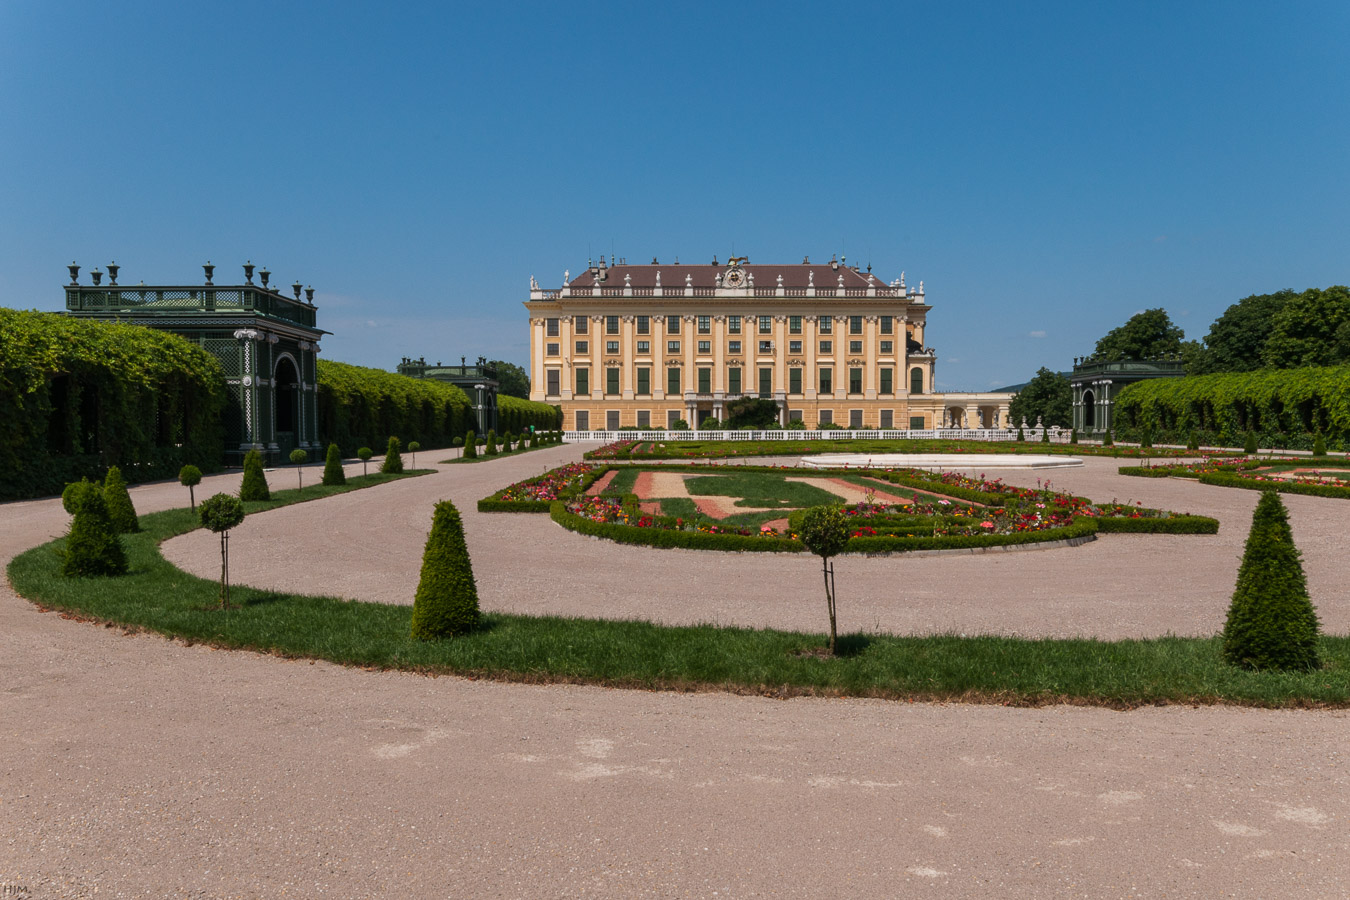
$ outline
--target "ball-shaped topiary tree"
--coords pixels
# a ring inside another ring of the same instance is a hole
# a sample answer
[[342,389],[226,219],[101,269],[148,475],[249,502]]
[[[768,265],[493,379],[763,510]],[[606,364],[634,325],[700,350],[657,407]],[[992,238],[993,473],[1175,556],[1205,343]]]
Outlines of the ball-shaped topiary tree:
[[415,453],[421,449],[420,443],[417,441],[410,441],[407,448],[412,457],[412,464],[414,469],[416,468]]
[[199,468],[194,465],[188,464],[180,468],[179,478],[180,484],[189,488],[190,496],[190,508],[195,511],[195,487],[201,483],[202,478],[202,474]]
[[242,501],[266,501],[271,499],[270,490],[264,474],[262,454],[257,450],[253,449],[246,453],[243,464],[243,478],[238,496]]
[[399,474],[403,472],[404,468],[401,455],[401,444],[397,436],[391,436],[388,442],[386,455],[380,471],[386,474]]
[[118,532],[110,517],[102,488],[97,484],[83,480],[67,487],[63,494],[63,505],[74,517],[66,540],[62,571],[66,577],[95,577],[124,575],[128,568],[126,555]]
[[418,587],[415,595],[410,635],[417,640],[437,640],[467,632],[478,623],[479,615],[477,591],[459,513],[451,502],[443,501],[435,504],[432,527],[424,551]]
[[1230,664],[1250,669],[1305,670],[1317,668],[1319,664],[1318,645],[1319,623],[1308,592],[1300,554],[1294,543],[1287,512],[1277,492],[1264,490],[1254,512],[1223,634],[1223,654]]
[[303,465],[308,459],[308,452],[302,449],[298,448],[292,450],[289,456],[290,462],[297,467],[298,489],[303,493],[303,481],[302,479]]
[[228,531],[244,521],[245,513],[242,501],[238,498],[229,494],[219,493],[205,500],[198,513],[202,525],[214,533],[220,534],[222,562],[220,600],[221,609],[229,607],[228,553]]
[[802,541],[810,552],[821,557],[830,627],[829,642],[829,653],[834,654],[837,640],[836,607],[837,595],[835,589],[833,564],[829,561],[844,549],[850,538],[850,524],[841,506],[822,506],[809,509],[803,514],[799,534]]
[[321,481],[324,486],[345,485],[346,481],[339,446],[331,442],[326,453],[325,465]]
[[103,487],[104,498],[113,527],[120,533],[135,533],[140,530],[138,518],[129,494],[125,480],[117,465],[107,470]]
[[373,456],[373,451],[368,447],[362,447],[357,450],[357,455],[363,464],[363,477],[368,475],[368,462]]

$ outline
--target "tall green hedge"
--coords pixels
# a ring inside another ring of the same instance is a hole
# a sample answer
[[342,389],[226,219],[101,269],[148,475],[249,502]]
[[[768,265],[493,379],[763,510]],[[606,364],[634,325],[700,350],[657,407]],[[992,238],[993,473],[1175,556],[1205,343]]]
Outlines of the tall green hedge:
[[66,484],[87,476],[98,480],[109,466],[117,465],[129,483],[175,476],[184,464],[191,463],[208,472],[220,469],[223,455],[224,375],[216,358],[180,336],[139,326],[81,320],[58,314],[0,308],[0,481],[0,501],[58,494]]
[[1247,432],[1254,432],[1261,447],[1311,449],[1319,431],[1326,436],[1327,446],[1338,450],[1350,445],[1350,366],[1272,370],[1148,380],[1125,387],[1116,402],[1117,436],[1134,441],[1150,430],[1155,440],[1165,443],[1183,443],[1193,435],[1202,443],[1240,446]]
[[[458,387],[441,381],[413,378],[381,370],[319,359],[317,408],[321,440],[336,443],[345,450],[362,446],[383,446],[394,434],[406,442],[417,441],[425,450],[450,446],[455,437],[464,437],[475,424],[469,397]],[[546,404],[498,396],[499,422],[520,431],[521,426],[556,427],[561,418],[557,408]]]

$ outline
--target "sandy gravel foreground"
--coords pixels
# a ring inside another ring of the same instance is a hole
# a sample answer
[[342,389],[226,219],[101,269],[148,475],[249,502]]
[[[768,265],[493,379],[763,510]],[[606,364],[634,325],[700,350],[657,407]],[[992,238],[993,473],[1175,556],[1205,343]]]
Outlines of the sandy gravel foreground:
[[[33,897],[758,897],[1343,897],[1350,893],[1346,713],[1172,708],[1120,712],[1065,707],[1033,709],[645,693],[562,686],[534,687],[373,672],[194,647],[77,623],[37,611],[5,587],[0,595],[0,889]],[[349,496],[385,494],[384,502],[361,508],[367,541],[426,518],[435,494],[477,493],[577,451],[559,447],[518,458],[448,468],[418,504],[389,485]],[[4,559],[65,529],[58,501],[0,505],[0,554]],[[322,540],[336,499],[319,503],[289,532],[294,559],[318,546],[336,564],[350,547]],[[1294,512],[1300,538],[1343,516],[1334,502],[1309,499]],[[134,487],[141,511],[179,504],[180,486]],[[1011,579],[1007,592],[1031,608],[1042,604],[1031,583]],[[1319,581],[1343,576],[1310,538]],[[714,575],[704,556],[690,556],[694,584]],[[596,596],[575,581],[549,598]],[[1236,503],[1246,492],[1215,489],[1214,503]],[[484,542],[484,522],[470,517],[471,542]],[[1137,570],[1153,571],[1157,554],[1134,558]],[[1070,553],[1026,554],[1048,561]]]

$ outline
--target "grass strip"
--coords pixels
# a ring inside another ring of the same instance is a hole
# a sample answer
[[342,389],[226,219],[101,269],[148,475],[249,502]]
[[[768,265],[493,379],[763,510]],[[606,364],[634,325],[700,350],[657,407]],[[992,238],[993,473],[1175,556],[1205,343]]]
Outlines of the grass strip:
[[[70,579],[60,575],[60,539],[23,553],[10,562],[9,577],[17,592],[38,604],[76,618],[155,632],[188,642],[380,669],[398,669],[526,682],[563,682],[662,690],[715,690],[776,696],[842,696],[1033,705],[1068,703],[1127,708],[1153,704],[1236,704],[1267,707],[1350,707],[1350,637],[1322,637],[1323,669],[1306,673],[1252,673],[1223,663],[1218,638],[1163,638],[1143,640],[1035,640],[1007,637],[843,635],[837,659],[799,655],[824,645],[823,634],[713,626],[668,627],[643,622],[488,614],[480,631],[452,640],[425,644],[409,638],[411,608],[234,587],[235,609],[215,609],[217,583],[179,571],[159,554],[158,542],[196,527],[196,517],[185,508],[141,516],[144,532],[125,537],[132,573],[116,579]],[[808,593],[794,602],[820,605],[820,598]]]

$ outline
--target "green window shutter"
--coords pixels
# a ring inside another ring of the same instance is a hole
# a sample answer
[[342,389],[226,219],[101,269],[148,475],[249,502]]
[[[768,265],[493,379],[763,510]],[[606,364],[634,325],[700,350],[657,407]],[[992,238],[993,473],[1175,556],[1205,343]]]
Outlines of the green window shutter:
[[789,393],[796,394],[802,393],[802,370],[799,368],[791,368],[789,371]]
[[832,369],[829,367],[822,367],[819,371],[819,392],[823,394],[828,394],[833,392],[832,381]]
[[889,368],[880,368],[880,392],[883,394],[889,394],[893,393],[893,369]]
[[728,392],[731,394],[741,394],[741,369],[738,367],[731,367],[728,371]]
[[589,382],[589,370],[584,368],[579,368],[575,370],[575,393],[578,395],[587,395],[590,393]]
[[650,368],[644,367],[637,368],[637,394],[642,395],[650,395],[651,391],[650,378]]
[[711,392],[711,370],[707,368],[699,368],[697,372],[698,393],[706,394]]
[[759,368],[759,393],[761,397],[769,397],[772,393],[772,384],[773,368]]
[[617,368],[606,368],[606,394],[612,395],[616,395],[620,393],[619,382],[620,370]]
[[682,393],[681,380],[681,370],[678,366],[667,369],[667,394],[672,394],[677,395]]

